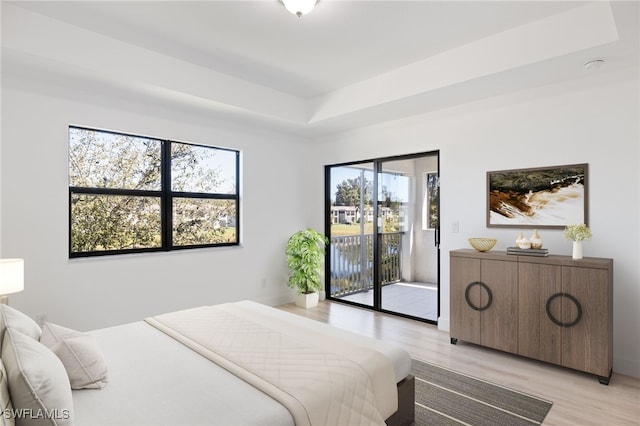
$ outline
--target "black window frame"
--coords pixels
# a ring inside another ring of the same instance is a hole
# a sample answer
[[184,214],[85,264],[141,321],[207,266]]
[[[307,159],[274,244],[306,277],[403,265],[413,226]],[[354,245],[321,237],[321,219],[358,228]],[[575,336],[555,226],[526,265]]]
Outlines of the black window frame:
[[[80,187],[72,186],[69,180],[68,217],[68,248],[69,258],[104,256],[154,252],[162,252],[202,248],[237,246],[240,245],[240,209],[240,151],[232,149],[219,147],[134,134],[73,125],[69,125],[69,130],[77,129],[131,137],[148,139],[160,142],[161,146],[161,190],[144,190],[94,187]],[[155,247],[74,252],[72,242],[72,202],[73,196],[78,194],[151,197],[160,199],[161,246]],[[219,193],[191,192],[173,191],[171,187],[171,150],[172,144],[181,144],[235,153],[235,193],[231,194]],[[234,242],[184,245],[174,246],[173,241],[173,202],[175,198],[226,200],[236,201],[235,218],[236,237]]]

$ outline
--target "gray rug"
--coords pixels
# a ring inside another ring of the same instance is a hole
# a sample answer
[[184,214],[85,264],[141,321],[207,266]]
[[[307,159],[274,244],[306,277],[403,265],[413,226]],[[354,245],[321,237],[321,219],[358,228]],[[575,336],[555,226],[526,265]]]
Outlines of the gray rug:
[[509,426],[541,424],[551,407],[553,402],[548,401],[481,380],[429,363],[413,360],[412,373],[416,378],[415,401],[415,425],[502,425]]

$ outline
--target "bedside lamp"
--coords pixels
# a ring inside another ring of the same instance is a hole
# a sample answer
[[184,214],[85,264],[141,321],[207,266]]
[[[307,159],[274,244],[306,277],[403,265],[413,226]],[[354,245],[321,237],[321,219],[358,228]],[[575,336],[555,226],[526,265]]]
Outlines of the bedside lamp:
[[8,294],[19,292],[24,289],[24,259],[0,259],[0,303],[8,304]]

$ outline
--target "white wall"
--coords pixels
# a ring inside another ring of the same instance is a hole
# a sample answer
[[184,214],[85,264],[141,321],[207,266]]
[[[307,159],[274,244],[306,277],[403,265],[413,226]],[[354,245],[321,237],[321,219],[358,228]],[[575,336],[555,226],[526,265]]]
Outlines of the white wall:
[[[1,182],[2,216],[0,255],[25,258],[25,291],[10,296],[10,303],[34,317],[46,314],[50,321],[78,329],[92,329],[141,319],[149,315],[193,306],[245,299],[250,299],[273,305],[293,301],[293,293],[286,285],[286,266],[284,247],[289,234],[307,225],[305,215],[299,213],[304,183],[298,178],[306,168],[299,160],[306,145],[297,138],[253,129],[161,106],[135,104],[120,100],[109,100],[67,88],[62,90],[37,81],[13,81],[3,76],[2,107]],[[237,149],[242,152],[242,246],[135,255],[77,259],[68,259],[68,124],[73,124]]]
[[413,231],[413,265],[415,274],[414,281],[433,283],[437,282],[437,250],[435,246],[435,230],[424,230],[422,220],[423,210],[428,207],[425,203],[426,191],[426,173],[437,172],[438,168],[437,160],[436,156],[416,158],[416,189],[415,200],[417,201],[415,207],[415,216],[416,220]]
[[[620,75],[592,89],[572,83],[488,100],[443,111],[361,129],[318,139],[311,157],[321,164],[329,164],[440,149],[441,197],[441,313],[439,328],[448,331],[449,309],[449,269],[448,252],[453,249],[469,247],[467,237],[496,237],[499,241],[494,250],[504,250],[513,244],[520,229],[487,228],[485,224],[486,212],[486,171],[580,163],[589,163],[589,223],[595,237],[584,244],[584,256],[614,258],[614,371],[640,377],[640,342],[637,338],[640,316],[639,224],[640,210],[639,106],[637,69]],[[562,239],[562,230],[543,230],[539,233],[552,254],[571,255],[571,243]],[[319,174],[312,186],[316,195],[311,212],[320,224],[322,207],[322,178]],[[453,233],[453,222],[459,222],[459,233]]]

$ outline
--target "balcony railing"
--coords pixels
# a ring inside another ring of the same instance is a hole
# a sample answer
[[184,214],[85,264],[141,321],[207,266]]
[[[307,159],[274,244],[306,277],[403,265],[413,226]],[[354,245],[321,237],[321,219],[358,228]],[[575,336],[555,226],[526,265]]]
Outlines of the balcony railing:
[[[373,289],[373,234],[338,236],[331,238],[330,256],[331,276],[331,296],[338,297]],[[380,276],[382,285],[398,282],[401,278],[400,258],[401,248],[401,233],[386,233],[381,235],[380,244],[381,259]]]

